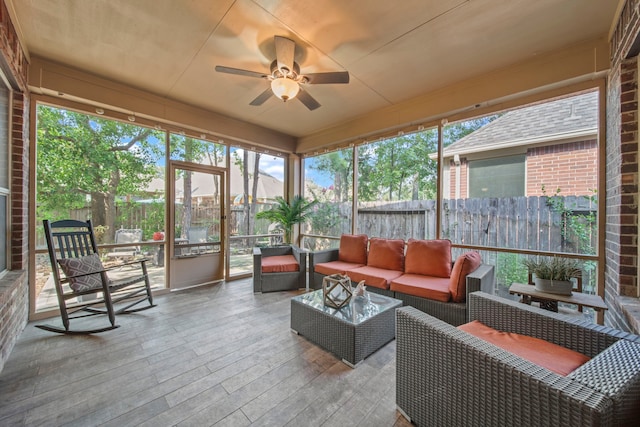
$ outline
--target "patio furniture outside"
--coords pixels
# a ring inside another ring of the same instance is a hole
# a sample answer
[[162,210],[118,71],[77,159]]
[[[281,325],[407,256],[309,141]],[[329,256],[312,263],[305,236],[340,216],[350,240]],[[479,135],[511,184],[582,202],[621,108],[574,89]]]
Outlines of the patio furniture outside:
[[119,259],[131,259],[140,253],[140,247],[139,245],[142,240],[143,233],[142,229],[118,229],[115,233],[115,244],[135,243],[136,245],[113,248],[111,251],[106,254],[107,257]]
[[348,366],[353,367],[395,338],[395,309],[402,306],[402,301],[374,293],[369,293],[365,296],[352,297],[350,303],[340,309],[325,306],[323,302],[323,292],[321,289],[294,297],[291,301],[291,328],[294,333],[301,335],[316,344],[337,355]]

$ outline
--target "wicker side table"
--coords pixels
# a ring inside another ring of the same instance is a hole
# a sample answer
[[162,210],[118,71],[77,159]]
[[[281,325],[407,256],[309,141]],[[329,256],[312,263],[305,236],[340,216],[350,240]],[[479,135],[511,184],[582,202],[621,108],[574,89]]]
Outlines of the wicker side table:
[[402,301],[393,298],[371,293],[364,297],[353,297],[348,305],[339,309],[328,307],[323,304],[322,289],[294,297],[291,301],[291,328],[293,332],[303,336],[312,342],[337,355],[343,362],[351,367],[355,367],[361,361],[395,338],[395,309],[402,306]]

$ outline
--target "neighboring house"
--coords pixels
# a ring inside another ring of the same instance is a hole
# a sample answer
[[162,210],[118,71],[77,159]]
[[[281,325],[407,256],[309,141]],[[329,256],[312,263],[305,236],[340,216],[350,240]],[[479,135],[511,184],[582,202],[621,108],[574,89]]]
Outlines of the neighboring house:
[[[261,170],[260,170],[257,189],[257,203],[269,203],[273,202],[277,196],[284,197],[284,182]],[[192,187],[192,196],[196,205],[211,203],[211,200],[214,196],[214,185],[212,176],[205,174],[195,174],[193,178]],[[243,204],[243,195],[244,193],[242,172],[239,166],[232,161],[229,169],[230,189],[230,193],[227,199],[231,205]],[[147,187],[145,192],[149,194],[152,200],[156,200],[158,196],[163,194],[165,186],[163,179],[158,178],[154,178]],[[176,183],[176,201],[181,202],[183,198],[183,178],[179,178]],[[249,193],[254,182],[251,176],[249,182],[250,187]],[[164,200],[162,196],[157,200]]]
[[597,175],[598,95],[596,91],[576,96],[530,106],[508,112],[490,123],[446,147],[443,151],[444,185],[443,194],[451,199],[489,197],[533,196],[543,195],[543,185],[548,194],[553,194],[559,187],[562,195],[591,195],[597,187]]

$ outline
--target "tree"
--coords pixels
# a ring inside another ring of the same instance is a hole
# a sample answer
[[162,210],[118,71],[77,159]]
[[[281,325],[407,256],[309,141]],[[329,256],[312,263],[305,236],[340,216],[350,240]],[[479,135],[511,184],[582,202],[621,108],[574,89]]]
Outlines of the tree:
[[300,223],[306,222],[311,214],[313,207],[317,204],[317,200],[308,201],[303,197],[298,195],[293,198],[290,205],[283,197],[276,197],[276,204],[272,209],[260,212],[255,217],[259,219],[266,219],[281,225],[284,231],[284,239],[285,243],[290,243],[294,225]]
[[467,120],[460,122],[453,123],[443,127],[443,145],[446,147],[462,138],[488,124],[498,118],[500,114],[493,115]]
[[[219,166],[219,163],[223,161],[224,146],[214,143],[180,135],[171,134],[170,138],[171,158],[188,162],[201,164],[206,163],[212,166]],[[193,172],[183,171],[183,193],[184,197],[181,221],[181,238],[188,238],[192,220],[192,178]],[[218,177],[213,174],[213,196],[214,200],[218,200],[218,190],[219,186]]]
[[387,139],[360,147],[358,151],[359,155],[358,162],[359,179],[358,184],[358,199],[362,201],[391,200],[414,200],[435,198],[436,188],[437,162],[429,158],[429,154],[437,150],[437,138],[434,130],[424,131]]
[[345,202],[350,200],[352,188],[352,178],[353,164],[352,157],[354,152],[350,149],[346,149],[329,153],[316,157],[312,168],[322,172],[326,172],[333,175],[333,189],[335,197],[334,202]]
[[[256,212],[258,183],[260,176],[259,166],[261,154],[242,149],[242,161],[237,151],[233,151],[234,160],[235,164],[240,168],[243,178],[243,226],[244,230],[243,234],[248,235],[253,234],[254,228],[254,215],[251,214]],[[251,170],[250,160],[253,160],[253,169]],[[250,177],[252,181],[251,188],[251,192],[249,192],[250,183]],[[253,154],[253,159],[250,158]]]
[[96,226],[105,226],[108,241],[113,241],[117,199],[140,194],[156,173],[155,164],[163,155],[162,135],[151,129],[46,106],[39,106],[37,113],[37,161],[38,165],[37,186],[37,213],[39,218],[60,218],[69,216],[71,210],[85,207],[88,201],[91,211],[91,219]]

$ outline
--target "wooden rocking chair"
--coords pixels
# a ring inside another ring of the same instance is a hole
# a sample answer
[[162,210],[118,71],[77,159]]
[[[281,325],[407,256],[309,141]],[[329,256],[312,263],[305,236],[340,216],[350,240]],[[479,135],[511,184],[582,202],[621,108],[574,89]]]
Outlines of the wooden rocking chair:
[[[48,331],[67,334],[89,334],[107,331],[119,327],[115,323],[115,315],[135,312],[154,307],[145,259],[136,260],[120,264],[111,269],[105,269],[100,260],[91,221],[64,220],[52,222],[44,220],[44,228],[63,327],[48,325],[36,325],[37,327]],[[76,330],[70,329],[70,320],[97,315],[107,315],[110,325],[92,329]],[[125,277],[112,281],[106,273],[115,269],[121,270],[122,265],[136,265],[140,268],[129,270]],[[147,301],[148,305],[132,308]],[[114,305],[121,303],[118,309]]]

